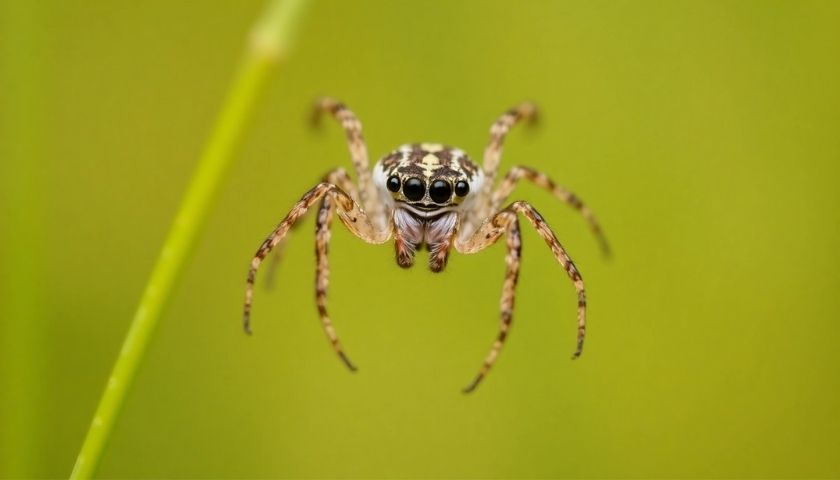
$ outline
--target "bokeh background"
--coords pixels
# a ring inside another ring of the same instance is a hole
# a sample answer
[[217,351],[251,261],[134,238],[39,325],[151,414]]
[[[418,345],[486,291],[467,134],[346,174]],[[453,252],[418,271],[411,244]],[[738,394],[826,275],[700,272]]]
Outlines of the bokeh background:
[[[840,261],[840,2],[825,1],[365,2],[313,1],[300,25],[298,47],[268,88],[119,418],[98,474],[113,478],[168,477],[840,477]],[[263,1],[146,2],[5,0],[0,8],[0,340],[0,477],[63,477],[69,472],[156,256],[237,67],[249,28]],[[543,123],[535,130],[518,129],[508,138],[503,167],[524,164],[539,168],[580,195],[599,215],[616,254],[606,262],[579,216],[545,193],[524,185],[513,196],[533,202],[553,226],[588,280],[590,327],[586,353],[573,363],[575,294],[537,234],[525,228],[524,260],[512,334],[496,367],[475,395],[463,396],[459,391],[473,376],[496,334],[504,251],[500,245],[473,257],[454,256],[445,274],[396,268],[391,245],[371,248],[337,227],[332,246],[331,310],[341,338],[361,370],[351,376],[335,358],[323,336],[313,303],[314,258],[311,217],[290,242],[274,289],[259,288],[255,301],[255,336],[243,336],[239,322],[244,275],[251,253],[296,199],[332,166],[350,166],[343,135],[335,124],[314,133],[304,122],[312,99],[324,93],[343,98],[360,116],[374,158],[407,141],[438,141],[460,146],[480,158],[491,121],[514,102],[531,98],[543,107]]]

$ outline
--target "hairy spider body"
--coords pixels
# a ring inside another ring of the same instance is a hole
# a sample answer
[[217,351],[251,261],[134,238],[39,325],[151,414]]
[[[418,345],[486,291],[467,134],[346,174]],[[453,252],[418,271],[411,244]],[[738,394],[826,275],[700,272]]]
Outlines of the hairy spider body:
[[423,143],[402,146],[385,157],[375,165],[373,179],[380,195],[381,200],[392,214],[397,262],[401,267],[407,268],[413,265],[415,252],[424,245],[430,251],[429,268],[436,273],[445,268],[450,248],[459,223],[459,214],[472,208],[476,197],[468,195],[470,191],[478,191],[484,181],[484,174],[467,156],[462,150],[437,144]]
[[550,192],[559,199],[582,213],[606,254],[609,250],[599,225],[592,214],[579,198],[541,173],[526,167],[513,167],[494,191],[493,186],[506,133],[519,121],[536,119],[536,109],[532,103],[523,103],[506,112],[492,125],[490,141],[484,153],[484,166],[478,166],[460,149],[432,143],[406,144],[389,153],[370,170],[360,122],[352,112],[336,100],[325,98],[317,101],[315,121],[322,112],[329,112],[340,122],[346,133],[357,180],[355,184],[341,167],[328,173],[321,182],[305,194],[262,244],[253,258],[248,272],[243,321],[246,332],[250,333],[250,314],[253,290],[257,269],[268,254],[283,241],[291,228],[315,204],[319,205],[316,220],[316,304],[323,328],[336,353],[351,370],[357,369],[343,351],[326,308],[329,268],[327,257],[331,223],[334,215],[356,236],[370,244],[383,244],[393,237],[397,264],[404,268],[412,267],[417,250],[425,247],[429,252],[428,265],[433,272],[444,271],[451,249],[466,254],[476,253],[488,247],[505,235],[507,244],[506,267],[501,299],[501,319],[499,333],[477,376],[463,391],[473,391],[493,365],[507,337],[511,322],[521,257],[521,237],[518,215],[522,215],[542,237],[572,282],[577,293],[577,342],[573,359],[581,354],[585,337],[586,317],[586,293],[580,273],[542,216],[528,202],[516,201],[501,209],[518,181],[523,178]]

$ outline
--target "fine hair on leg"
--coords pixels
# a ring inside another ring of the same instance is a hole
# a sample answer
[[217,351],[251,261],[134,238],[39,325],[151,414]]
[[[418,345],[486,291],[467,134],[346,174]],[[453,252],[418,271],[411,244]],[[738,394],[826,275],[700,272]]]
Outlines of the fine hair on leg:
[[[586,326],[586,297],[584,284],[580,273],[567,253],[541,215],[528,202],[518,201],[492,216],[476,231],[468,237],[456,240],[455,247],[457,251],[467,254],[476,253],[495,243],[504,233],[508,232],[508,236],[517,239],[508,241],[508,272],[511,272],[511,264],[515,263],[515,275],[518,275],[518,263],[520,250],[516,249],[516,261],[512,263],[511,243],[520,247],[518,222],[514,223],[517,214],[524,216],[545,241],[557,261],[563,267],[573,284],[577,293],[577,340],[573,358],[579,357],[583,348]],[[490,369],[495,361],[507,335],[506,326],[501,331],[478,375],[464,392],[472,392]],[[512,318],[513,298],[511,291],[510,303],[511,317],[507,319],[508,327]],[[502,301],[503,321],[504,326],[505,297],[503,293]],[[503,292],[508,291],[507,286],[508,279],[512,277],[506,275],[506,283]],[[516,235],[510,234],[513,224],[516,229]],[[515,277],[511,288],[515,287]]]

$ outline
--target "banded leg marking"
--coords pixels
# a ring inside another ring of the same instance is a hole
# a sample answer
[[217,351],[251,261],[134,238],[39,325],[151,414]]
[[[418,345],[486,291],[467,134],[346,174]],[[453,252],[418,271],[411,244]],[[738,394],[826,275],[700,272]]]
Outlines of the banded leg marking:
[[[266,290],[272,289],[275,283],[276,275],[283,258],[285,251],[285,244],[288,242],[289,236],[285,236],[274,248],[269,258],[269,262],[265,269],[266,270],[264,283]],[[323,176],[322,182],[331,183],[336,185],[343,190],[353,198],[357,200],[358,196],[356,187],[350,178],[345,169],[340,167],[332,170]],[[292,227],[291,231],[294,232],[300,224],[296,222]]]
[[565,188],[558,185],[546,175],[536,170],[522,166],[514,166],[507,174],[492,197],[492,211],[496,211],[506,201],[517,184],[523,178],[551,193],[557,198],[579,212],[587,222],[591,231],[596,238],[604,255],[610,257],[610,248],[602,229],[600,225],[592,212],[577,195]]
[[372,225],[370,220],[355,201],[345,192],[334,184],[323,182],[317,185],[309,191],[293,206],[291,210],[266,239],[256,252],[251,262],[247,277],[243,314],[243,327],[246,333],[251,333],[250,318],[254,285],[258,268],[266,257],[285,237],[294,224],[316,203],[326,195],[330,195],[330,205],[334,204],[334,208],[342,222],[353,234],[367,243],[380,244],[388,240],[391,234],[391,229],[378,230]]
[[329,113],[340,123],[345,132],[351,157],[355,170],[359,189],[358,195],[354,197],[371,218],[375,225],[384,225],[384,218],[385,212],[383,206],[377,200],[377,192],[372,180],[367,149],[362,133],[362,124],[354,113],[341,102],[333,98],[326,97],[317,99],[313,113],[313,123],[318,124],[323,113]]
[[515,291],[518,281],[521,259],[521,234],[518,220],[513,212],[504,213],[508,217],[507,238],[506,270],[500,302],[500,329],[496,339],[483,363],[479,372],[470,384],[462,390],[465,394],[473,391],[483,379],[495,362],[507,337],[512,321],[512,317],[515,300]]
[[[517,201],[490,218],[470,237],[459,239],[455,242],[456,249],[462,253],[469,254],[478,252],[492,245],[508,230],[509,235],[508,246],[508,272],[511,272],[512,245],[517,246],[514,237],[518,238],[518,223],[514,224],[517,214],[522,214],[537,231],[551,250],[555,258],[564,269],[574,285],[578,297],[577,320],[577,335],[576,348],[572,358],[578,358],[582,352],[586,329],[586,297],[584,284],[581,275],[566,251],[542,217],[528,202]],[[495,362],[507,333],[504,327],[498,338],[478,375],[464,391],[468,392],[473,391]],[[521,250],[521,241],[517,250],[516,271],[514,276],[507,275],[502,300],[503,324],[505,320],[506,292],[511,291],[509,306],[512,312],[513,304],[513,293],[519,268],[518,261]],[[511,234],[512,225],[516,225],[517,235]],[[513,285],[509,290],[507,284],[510,278]],[[508,327],[512,318],[512,313],[507,321]]]
[[537,120],[537,106],[530,102],[523,102],[503,113],[492,125],[490,129],[490,140],[484,152],[483,169],[485,176],[484,184],[481,190],[481,198],[485,200],[484,210],[477,216],[482,219],[488,218],[495,210],[490,210],[490,200],[494,182],[500,163],[504,141],[510,130],[521,121],[526,120],[532,123]]
[[329,283],[329,264],[328,260],[329,244],[331,233],[330,229],[334,210],[333,203],[329,195],[322,198],[316,222],[315,233],[316,274],[315,279],[315,298],[317,309],[323,329],[335,352],[351,371],[358,370],[345,353],[340,342],[327,310],[327,295]]
[[577,358],[582,354],[586,330],[586,296],[584,282],[579,271],[565,249],[540,214],[528,202],[518,201],[513,203],[511,207],[524,216],[540,234],[552,252],[555,258],[561,265],[574,285],[578,297],[577,320],[577,336],[576,347],[572,359]]

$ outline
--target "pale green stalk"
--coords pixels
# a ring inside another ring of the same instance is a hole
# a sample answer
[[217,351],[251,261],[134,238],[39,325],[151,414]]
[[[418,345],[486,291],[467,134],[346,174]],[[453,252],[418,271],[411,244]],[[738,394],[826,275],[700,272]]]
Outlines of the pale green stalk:
[[127,391],[131,384],[162,311],[182,270],[188,254],[193,248],[196,238],[204,223],[221,181],[233,158],[233,152],[244,131],[244,127],[271,72],[284,58],[290,47],[294,28],[306,0],[273,0],[253,29],[246,57],[216,123],[142,296],[116,362],[114,366],[71,475],[73,479],[90,478],[95,471]]

